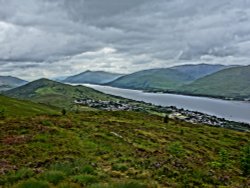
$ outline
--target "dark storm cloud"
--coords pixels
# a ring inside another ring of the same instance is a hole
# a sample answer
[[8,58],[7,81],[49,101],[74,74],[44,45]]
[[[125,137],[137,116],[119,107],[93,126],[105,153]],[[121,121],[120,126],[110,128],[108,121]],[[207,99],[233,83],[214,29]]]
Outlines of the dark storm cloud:
[[[103,69],[115,72],[130,72],[145,68],[164,67],[185,63],[198,63],[202,62],[234,64],[249,64],[250,54],[250,0],[213,0],[209,1],[201,0],[125,0],[27,0],[23,1],[17,0],[0,0],[0,70],[2,74],[12,74],[22,76],[29,79],[45,76],[52,76],[77,73],[89,69]],[[31,75],[28,75],[23,72],[25,66]]]

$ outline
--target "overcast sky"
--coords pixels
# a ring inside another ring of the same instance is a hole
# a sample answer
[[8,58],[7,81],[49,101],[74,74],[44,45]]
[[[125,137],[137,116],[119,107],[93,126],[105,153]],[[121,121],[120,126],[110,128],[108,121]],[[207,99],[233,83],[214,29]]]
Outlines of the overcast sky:
[[129,0],[4,0],[0,0],[0,75],[12,75],[31,80],[43,77],[52,77],[76,74],[88,70],[101,70],[124,73],[145,69],[170,66],[188,63],[250,64],[250,0]]

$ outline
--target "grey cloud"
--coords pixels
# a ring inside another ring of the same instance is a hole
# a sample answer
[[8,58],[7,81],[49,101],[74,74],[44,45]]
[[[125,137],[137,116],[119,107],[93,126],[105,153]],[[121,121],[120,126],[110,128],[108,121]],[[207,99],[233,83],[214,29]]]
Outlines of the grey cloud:
[[105,18],[115,16],[113,15],[121,14],[127,11],[139,6],[143,4],[143,3],[150,2],[150,0],[125,0],[127,1],[107,0],[103,1],[97,0],[76,0],[72,1],[64,0],[62,6],[69,14],[71,18],[72,18],[76,21],[85,22],[96,22],[93,20],[99,19],[105,17]]
[[[60,72],[60,74],[70,74],[88,69],[103,69],[115,72],[130,72],[144,68],[163,67],[190,62],[197,63],[207,61],[213,63],[223,61],[228,64],[242,63],[246,64],[250,58],[249,50],[250,36],[250,1],[244,0],[213,0],[209,1],[199,0],[158,0],[154,1],[148,0],[76,0],[72,1],[66,0],[0,0],[0,70],[2,74],[17,74],[31,79],[43,76],[54,76]],[[21,71],[26,67],[32,74],[27,76]],[[114,49],[106,54],[104,49]]]

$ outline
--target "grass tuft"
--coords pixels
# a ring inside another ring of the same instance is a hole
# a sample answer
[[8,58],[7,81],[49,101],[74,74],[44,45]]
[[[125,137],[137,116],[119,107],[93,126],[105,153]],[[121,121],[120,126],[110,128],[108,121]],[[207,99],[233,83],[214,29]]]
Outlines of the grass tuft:
[[48,182],[34,179],[31,179],[27,180],[18,184],[18,185],[14,187],[16,188],[48,188],[50,187]]
[[57,184],[65,179],[65,174],[63,172],[57,171],[48,171],[46,172],[41,175],[41,179],[42,179],[55,185],[57,185]]
[[86,186],[96,183],[98,183],[98,180],[95,176],[91,175],[75,175],[77,176],[73,176],[72,178],[74,182],[78,183],[82,186]]

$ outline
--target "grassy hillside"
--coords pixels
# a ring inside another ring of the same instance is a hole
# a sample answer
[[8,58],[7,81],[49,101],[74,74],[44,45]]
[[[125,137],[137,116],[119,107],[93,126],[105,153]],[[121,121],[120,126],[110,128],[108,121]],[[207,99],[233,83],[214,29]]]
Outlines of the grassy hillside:
[[46,114],[54,114],[58,113],[58,109],[54,107],[52,107],[45,105],[34,103],[33,102],[17,100],[15,99],[3,96],[0,95],[0,110],[4,115],[5,116],[9,117],[22,116],[26,116]]
[[172,90],[179,87],[180,86],[185,83],[188,83],[194,79],[190,76],[175,70],[169,69],[150,69],[152,70],[147,70],[138,72],[128,75],[122,77],[110,83],[108,83],[108,85],[116,87],[134,89],[143,89],[141,90],[150,89],[159,89]]
[[[250,164],[245,151],[241,151],[249,142],[250,136],[248,132],[242,133],[229,130],[209,127],[170,120],[164,124],[162,117],[133,112],[114,112],[100,111],[94,112],[90,111],[78,114],[70,114],[66,116],[44,115],[35,116],[30,113],[30,117],[9,117],[0,120],[0,187],[77,187],[108,188],[125,187],[131,188],[154,187],[248,187],[249,181],[247,168]],[[33,106],[33,102],[25,105],[20,105],[19,112],[25,114],[26,106]],[[16,113],[17,109],[11,107],[8,114]],[[12,100],[5,97],[5,101]]]
[[6,95],[17,98],[22,99],[26,99],[41,103],[62,108],[70,108],[75,105],[74,104],[74,100],[77,99],[84,99],[88,98],[96,100],[108,100],[115,99],[110,96],[89,88],[82,86],[74,86],[68,85],[53,81],[45,79],[41,79],[27,84],[18,88],[5,92]]
[[224,70],[218,72],[213,74],[197,80],[190,84],[182,88],[181,91],[189,94],[193,94],[210,96],[219,97],[225,97],[237,99],[241,99],[250,98],[250,66],[247,66],[243,67],[237,67]]
[[81,83],[98,84],[102,84],[110,82],[124,75],[120,74],[112,73],[101,71],[87,71],[77,75],[71,76],[65,79],[64,82],[73,83]]

